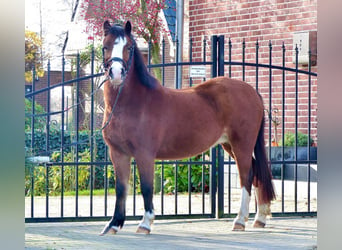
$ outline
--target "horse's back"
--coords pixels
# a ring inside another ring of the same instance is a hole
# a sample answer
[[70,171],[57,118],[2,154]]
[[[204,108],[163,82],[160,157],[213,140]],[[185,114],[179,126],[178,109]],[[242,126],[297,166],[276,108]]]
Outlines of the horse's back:
[[239,117],[243,117],[243,113],[252,113],[256,113],[258,114],[263,113],[263,104],[262,100],[258,94],[253,87],[245,82],[239,80],[233,79],[226,77],[217,77],[203,83],[199,85],[195,88],[197,94],[208,100],[208,102],[216,108],[218,112],[223,113],[222,115],[226,116],[227,115],[231,116],[236,113]]

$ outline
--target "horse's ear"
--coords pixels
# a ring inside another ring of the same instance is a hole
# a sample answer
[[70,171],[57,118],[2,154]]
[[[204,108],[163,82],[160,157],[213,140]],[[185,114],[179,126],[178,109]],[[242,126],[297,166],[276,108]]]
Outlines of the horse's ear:
[[127,21],[125,25],[125,32],[129,37],[131,34],[132,27],[130,21]]
[[106,20],[103,25],[104,33],[105,36],[110,32],[111,26],[108,20]]

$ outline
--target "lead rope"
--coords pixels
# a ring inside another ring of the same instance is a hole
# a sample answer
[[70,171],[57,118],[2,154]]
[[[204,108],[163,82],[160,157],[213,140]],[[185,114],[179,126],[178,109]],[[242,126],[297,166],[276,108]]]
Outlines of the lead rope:
[[101,127],[100,131],[104,130],[108,125],[113,115],[115,109],[118,102],[119,97],[121,93],[122,89],[124,85],[125,84],[121,83],[119,88],[118,93],[116,97],[115,101],[112,107],[112,109],[108,118],[104,125]]

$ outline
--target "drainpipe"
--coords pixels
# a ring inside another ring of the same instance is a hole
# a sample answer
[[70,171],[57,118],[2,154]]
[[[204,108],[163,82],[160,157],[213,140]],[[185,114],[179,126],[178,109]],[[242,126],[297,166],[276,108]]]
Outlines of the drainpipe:
[[[176,33],[179,44],[177,57],[179,58],[179,62],[182,62],[183,41],[183,29],[184,23],[183,25],[184,9],[184,0],[177,0],[176,11]],[[181,66],[177,66],[178,68],[178,75],[177,79],[176,86],[177,89],[181,89],[182,77],[182,68]]]

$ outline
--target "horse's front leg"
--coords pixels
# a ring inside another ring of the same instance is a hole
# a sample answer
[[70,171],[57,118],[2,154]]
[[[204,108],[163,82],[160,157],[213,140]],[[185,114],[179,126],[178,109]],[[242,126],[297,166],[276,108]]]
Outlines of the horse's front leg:
[[144,201],[144,206],[145,212],[143,218],[138,227],[137,233],[142,233],[149,234],[151,230],[151,225],[154,219],[153,200],[152,202],[153,196],[153,192],[154,170],[154,157],[149,157],[145,154],[144,156],[135,158],[136,160],[139,172],[141,189]]
[[109,233],[115,234],[124,224],[126,212],[126,200],[127,194],[128,184],[130,173],[130,167],[131,157],[124,155],[112,150],[110,154],[111,159],[114,166],[115,172],[115,176],[116,202],[115,207],[114,214],[112,218],[106,225],[101,233],[103,235]]

